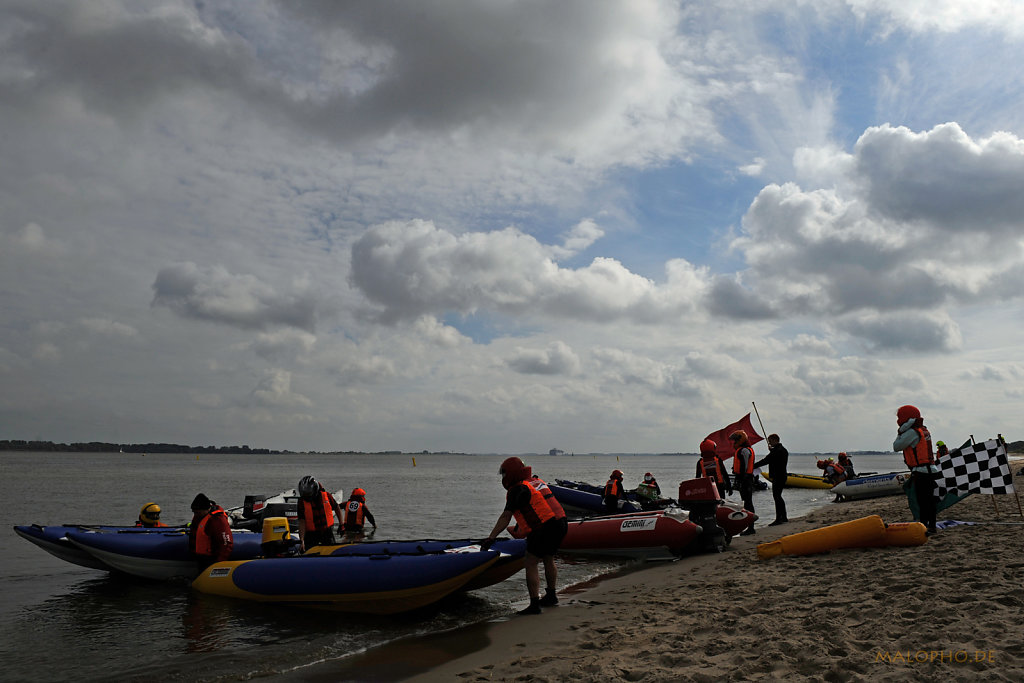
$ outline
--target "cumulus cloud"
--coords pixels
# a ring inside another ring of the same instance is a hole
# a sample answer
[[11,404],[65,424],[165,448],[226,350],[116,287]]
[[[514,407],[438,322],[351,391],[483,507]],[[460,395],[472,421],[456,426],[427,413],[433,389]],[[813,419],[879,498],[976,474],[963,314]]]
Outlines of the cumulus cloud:
[[275,362],[288,358],[299,358],[308,356],[314,349],[316,342],[316,336],[302,330],[291,328],[284,328],[258,334],[255,339],[240,346],[239,348],[249,349],[264,359]]
[[312,333],[315,325],[317,302],[312,292],[302,283],[293,284],[291,292],[283,292],[251,275],[238,275],[230,273],[223,266],[201,267],[189,261],[164,267],[159,271],[152,287],[154,294],[152,305],[166,307],[181,317],[209,321],[245,329],[265,329],[278,326],[292,327]]
[[[1024,291],[1008,284],[1024,271],[1024,194],[1018,190],[1024,173],[1024,140],[1003,132],[976,141],[953,124],[945,124],[923,133],[885,125],[866,130],[847,159],[831,148],[818,157],[806,149],[800,153],[806,165],[813,159],[835,158],[844,175],[830,188],[804,189],[793,183],[765,186],[743,218],[743,232],[730,245],[745,258],[748,268],[738,277],[716,276],[709,297],[710,312],[737,318],[804,316],[820,319],[835,318],[837,328],[866,340],[877,349],[956,350],[962,344],[959,331],[947,313],[948,306],[982,300],[1018,299]],[[911,324],[899,331],[899,311]]]
[[479,232],[457,235],[434,226],[433,222],[418,220],[409,222],[381,224],[367,231],[352,245],[352,284],[380,307],[378,319],[387,322],[449,312],[470,314],[482,309],[507,314],[533,314],[602,322],[624,319],[647,323],[676,319],[695,309],[708,273],[678,259],[667,264],[667,282],[661,286],[630,271],[613,258],[596,257],[589,266],[577,269],[560,268],[550,257],[548,247],[514,228],[486,233]]
[[550,343],[545,349],[533,349],[517,347],[513,356],[507,360],[508,365],[517,372],[525,374],[556,375],[572,375],[580,371],[580,359],[570,346],[560,341]]
[[307,408],[312,406],[312,402],[306,397],[291,390],[292,372],[280,369],[272,369],[267,371],[251,394],[252,401],[258,405],[268,407],[299,408]]
[[963,342],[959,327],[945,312],[902,311],[901,312],[880,314],[865,314],[837,320],[835,324],[838,328],[867,341],[875,348],[885,350],[902,350],[952,352],[961,348]]
[[965,370],[958,375],[958,379],[969,380],[980,380],[1000,382],[1005,382],[1018,381],[1024,378],[1024,367],[1014,364],[1009,364],[1001,366],[987,364],[980,368],[973,368]]
[[128,339],[137,338],[139,334],[137,329],[130,325],[114,321],[108,318],[83,318],[78,322],[87,330],[98,335],[116,338],[124,338]]

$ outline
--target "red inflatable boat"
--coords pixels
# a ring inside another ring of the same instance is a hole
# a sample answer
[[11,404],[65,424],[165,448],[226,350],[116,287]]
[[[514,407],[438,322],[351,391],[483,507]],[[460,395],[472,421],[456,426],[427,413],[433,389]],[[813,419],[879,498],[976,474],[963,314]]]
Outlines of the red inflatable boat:
[[[701,527],[688,520],[686,511],[675,509],[667,511],[638,512],[569,521],[567,534],[559,549],[559,553],[596,555],[634,558],[648,560],[668,560],[680,557],[701,531]],[[509,530],[516,538],[521,536],[511,526]]]

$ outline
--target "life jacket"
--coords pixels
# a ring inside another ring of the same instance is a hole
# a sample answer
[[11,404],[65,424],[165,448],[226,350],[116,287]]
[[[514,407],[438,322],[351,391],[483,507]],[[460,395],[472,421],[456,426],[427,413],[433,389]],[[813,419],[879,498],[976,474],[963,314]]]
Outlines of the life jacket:
[[715,480],[717,484],[724,484],[726,480],[726,476],[723,465],[720,459],[714,456],[709,459],[701,458],[698,462],[698,472],[701,476]]
[[[752,448],[747,444],[736,449],[734,456],[733,471],[736,474],[752,474],[754,469],[753,465],[754,461],[754,454]],[[749,452],[744,468],[741,463],[740,452],[745,449]]]
[[562,519],[566,518],[566,514],[560,503],[556,498],[547,483],[538,477],[534,477],[526,482],[530,487],[539,490],[543,496],[545,501],[551,509],[556,519]]
[[211,509],[210,513],[204,516],[195,528],[195,532],[191,539],[194,543],[193,550],[196,555],[208,557],[213,555],[213,549],[210,537],[206,531],[207,524],[217,515],[221,516],[226,520],[227,516],[223,508],[219,506],[216,506]]
[[932,450],[932,445],[930,433],[925,426],[912,428],[918,433],[919,439],[915,446],[904,449],[903,453],[905,462],[908,468],[933,464],[935,461]]
[[350,499],[346,505],[345,530],[357,531],[362,530],[364,525],[365,513],[365,502],[355,499]]
[[620,480],[611,477],[606,484],[603,494],[605,498],[613,497],[618,498],[623,497],[623,488]]
[[303,510],[303,518],[305,521],[307,530],[314,531],[323,531],[332,528],[335,521],[329,495],[326,491],[320,490],[320,500],[315,500],[311,502],[304,499],[300,500]]
[[144,528],[148,528],[167,527],[167,525],[161,522],[157,522],[156,524],[144,524],[141,520],[137,520],[134,527]]
[[830,464],[833,469],[833,476],[842,476],[845,472],[845,468],[840,464],[834,462]]
[[524,485],[531,496],[527,506],[523,509],[514,509],[513,514],[521,533],[528,534],[550,520],[555,519],[555,514],[540,490],[530,485],[528,481],[524,480],[519,483]]

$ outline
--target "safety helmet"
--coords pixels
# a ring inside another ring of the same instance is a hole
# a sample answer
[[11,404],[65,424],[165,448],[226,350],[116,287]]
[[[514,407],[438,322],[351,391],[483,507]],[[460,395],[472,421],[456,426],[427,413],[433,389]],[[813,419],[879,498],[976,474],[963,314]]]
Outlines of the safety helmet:
[[901,425],[910,420],[915,419],[921,419],[921,413],[919,409],[912,405],[904,405],[897,409],[897,423]]
[[140,510],[139,518],[142,522],[154,524],[158,523],[160,519],[161,508],[156,502],[151,502],[144,505]]
[[507,490],[516,484],[532,477],[532,468],[528,467],[519,457],[511,456],[503,461],[500,466],[498,472],[502,477],[502,485]]
[[824,460],[819,459],[816,464],[819,469],[824,469],[828,466],[828,462]]
[[363,489],[358,487],[353,489],[351,493],[350,498],[365,498],[367,492]]
[[623,474],[621,470],[617,469],[616,469],[614,470],[613,470],[610,476],[614,479],[621,479],[623,478]]
[[298,482],[298,492],[300,496],[305,499],[312,499],[320,490],[320,484],[312,475],[306,475]]
[[743,444],[747,444],[747,435],[745,431],[741,430],[736,430],[729,435],[729,439],[737,443]]
[[701,454],[713,454],[717,453],[717,443],[709,438],[704,439],[699,446]]
[[644,482],[648,482],[648,483],[654,480],[653,476],[650,472],[646,472],[648,473],[645,473],[643,478]]
[[944,441],[939,440],[936,444],[937,447],[945,447],[946,445],[944,442]]

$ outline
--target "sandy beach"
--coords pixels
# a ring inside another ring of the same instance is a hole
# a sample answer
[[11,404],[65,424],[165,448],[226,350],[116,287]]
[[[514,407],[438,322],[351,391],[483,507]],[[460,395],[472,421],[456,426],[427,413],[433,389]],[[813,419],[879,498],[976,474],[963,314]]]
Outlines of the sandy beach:
[[[760,525],[756,536],[737,537],[723,554],[698,556],[667,564],[651,564],[588,588],[562,593],[562,604],[537,616],[519,616],[373,652],[341,666],[329,663],[289,675],[297,680],[520,681],[687,681],[807,679],[818,680],[1024,680],[1024,631],[1020,619],[1024,601],[1024,524],[1013,496],[997,496],[998,516],[991,496],[973,495],[938,515],[942,519],[980,522],[941,530],[922,547],[853,549],[811,556],[758,559],[756,545],[789,534],[878,513],[887,522],[911,521],[906,499],[901,496],[833,504],[779,528]],[[1018,492],[1024,487],[1024,477],[1014,477]],[[762,511],[762,520],[771,519],[771,508]]]

